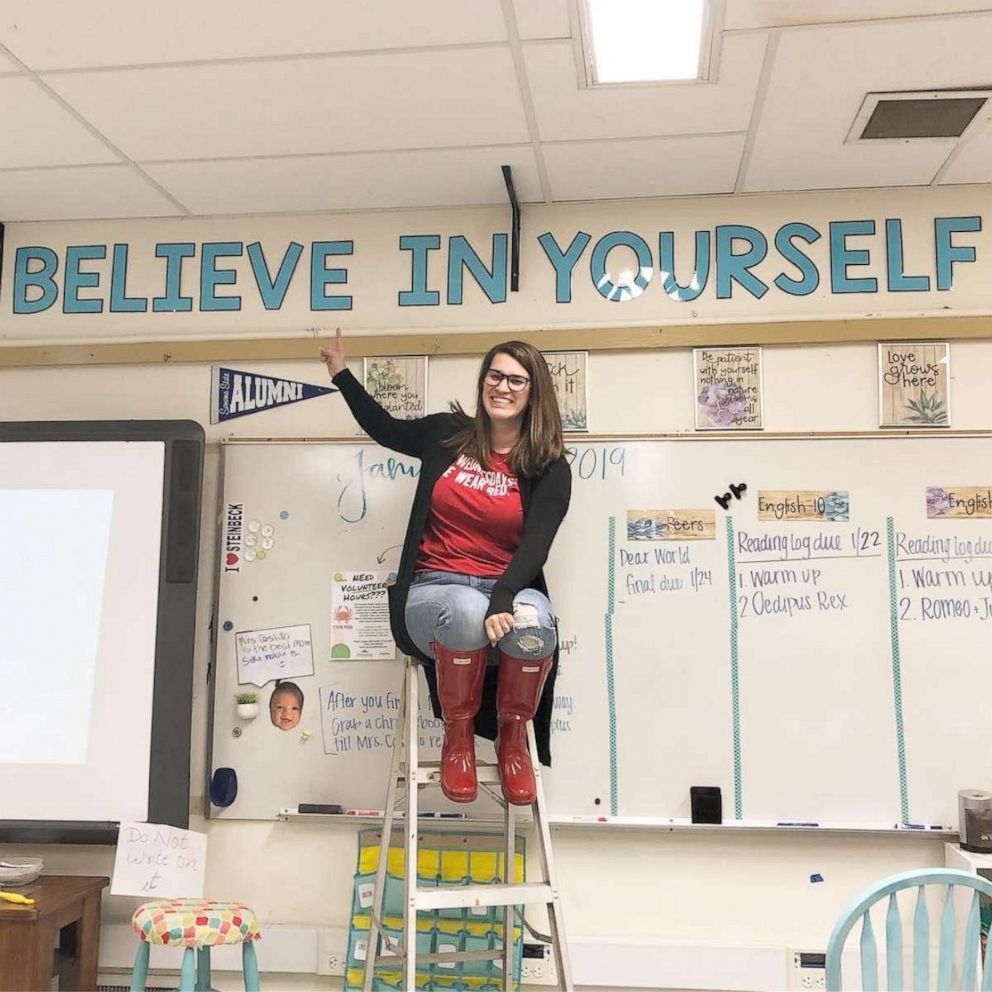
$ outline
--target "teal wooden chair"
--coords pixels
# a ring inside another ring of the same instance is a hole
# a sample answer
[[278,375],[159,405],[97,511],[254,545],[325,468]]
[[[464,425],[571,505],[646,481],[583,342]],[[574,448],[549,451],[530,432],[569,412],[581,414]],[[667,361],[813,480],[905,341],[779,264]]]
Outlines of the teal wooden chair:
[[[888,876],[859,894],[843,911],[829,939],[826,957],[826,987],[829,992],[842,990],[841,958],[848,936],[858,921],[862,922],[860,938],[860,984],[849,982],[848,987],[877,992],[879,984],[877,943],[870,915],[871,907],[889,897],[885,918],[885,944],[886,988],[891,992],[918,990],[992,990],[992,962],[988,962],[983,975],[980,951],[980,897],[992,898],[992,883],[976,875],[954,869],[921,869]],[[939,914],[936,975],[931,974],[931,923],[926,898],[927,886],[943,890],[944,902]],[[899,892],[916,888],[910,944],[904,949],[902,920],[897,898]],[[965,890],[967,903],[963,933],[958,933],[955,892]],[[904,982],[904,954],[912,949],[912,977],[910,983]]]

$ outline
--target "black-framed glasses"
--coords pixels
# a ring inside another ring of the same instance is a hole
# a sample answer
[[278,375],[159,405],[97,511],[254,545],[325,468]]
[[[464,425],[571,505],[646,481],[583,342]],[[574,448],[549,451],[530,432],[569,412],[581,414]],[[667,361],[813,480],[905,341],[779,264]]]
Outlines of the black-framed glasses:
[[504,373],[491,367],[487,372],[484,380],[486,384],[493,387],[498,387],[505,379],[511,391],[516,392],[521,391],[527,387],[531,380],[527,377],[521,375]]

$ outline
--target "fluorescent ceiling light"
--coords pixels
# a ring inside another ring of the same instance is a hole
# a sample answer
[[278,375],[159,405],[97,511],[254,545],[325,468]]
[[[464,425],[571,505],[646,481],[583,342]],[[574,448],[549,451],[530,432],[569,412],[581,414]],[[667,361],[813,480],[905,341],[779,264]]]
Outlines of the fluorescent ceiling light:
[[686,80],[698,78],[700,74],[702,37],[706,0],[586,0],[591,40],[594,83]]

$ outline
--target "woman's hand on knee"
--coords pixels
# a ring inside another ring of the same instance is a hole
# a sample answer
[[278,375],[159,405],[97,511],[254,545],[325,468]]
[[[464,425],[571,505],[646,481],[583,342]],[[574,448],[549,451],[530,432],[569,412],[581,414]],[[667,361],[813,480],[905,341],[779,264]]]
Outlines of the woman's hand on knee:
[[504,636],[512,630],[514,626],[514,619],[512,614],[508,613],[499,613],[486,617],[484,624],[484,628],[491,644],[494,645]]

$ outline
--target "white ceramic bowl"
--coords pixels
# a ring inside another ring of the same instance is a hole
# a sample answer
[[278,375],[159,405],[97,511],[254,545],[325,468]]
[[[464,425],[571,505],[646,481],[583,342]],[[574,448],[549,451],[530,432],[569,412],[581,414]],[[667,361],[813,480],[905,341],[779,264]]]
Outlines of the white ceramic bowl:
[[26,885],[36,880],[39,876],[43,866],[42,858],[12,857],[0,856],[0,888]]

